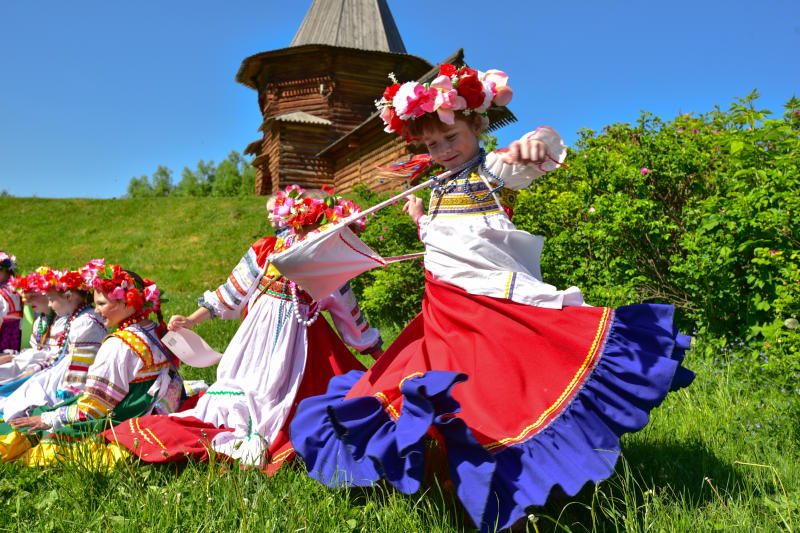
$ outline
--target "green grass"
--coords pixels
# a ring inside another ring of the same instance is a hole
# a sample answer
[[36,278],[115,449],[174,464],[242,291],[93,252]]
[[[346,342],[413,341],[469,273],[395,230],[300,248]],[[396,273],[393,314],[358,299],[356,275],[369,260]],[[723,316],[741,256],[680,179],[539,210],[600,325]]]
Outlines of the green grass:
[[[800,395],[733,379],[730,366],[705,364],[692,358],[691,352],[685,364],[700,373],[692,387],[670,395],[661,407],[653,411],[648,428],[623,438],[623,454],[614,476],[596,486],[587,486],[576,498],[555,498],[544,509],[535,509],[521,531],[629,531],[633,532],[786,531],[800,530],[800,430]],[[73,464],[41,469],[27,469],[14,463],[0,464],[0,532],[83,531],[147,532],[188,531],[453,532],[471,529],[450,493],[435,486],[409,497],[383,486],[364,490],[329,490],[308,478],[299,463],[286,466],[271,479],[254,470],[241,470],[213,460],[208,464],[154,466],[132,463],[108,472],[92,472]],[[54,266],[75,266],[97,256],[129,266],[163,285],[171,299],[165,306],[167,314],[192,311],[198,294],[222,281],[250,243],[267,230],[260,199],[161,199],[148,204],[123,200],[70,200],[0,199],[2,212],[19,214],[0,228],[0,248],[15,253],[25,269],[46,262]],[[212,321],[198,329],[220,351],[236,329],[235,322]],[[191,370],[190,377],[213,378],[213,370]]]

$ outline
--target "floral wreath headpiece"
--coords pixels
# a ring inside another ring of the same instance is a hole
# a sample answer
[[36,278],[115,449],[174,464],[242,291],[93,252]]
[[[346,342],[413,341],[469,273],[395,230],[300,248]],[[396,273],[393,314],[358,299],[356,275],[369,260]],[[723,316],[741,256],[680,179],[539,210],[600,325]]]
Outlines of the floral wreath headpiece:
[[161,312],[161,293],[154,281],[143,278],[143,288],[137,287],[135,279],[119,265],[106,265],[103,259],[97,259],[89,262],[82,270],[85,276],[91,279],[91,285],[94,289],[103,293],[110,299],[123,300],[126,305],[134,308],[137,313],[142,311]]
[[451,64],[441,64],[439,74],[431,83],[421,84],[415,81],[399,83],[393,73],[388,76],[394,83],[385,89],[381,99],[376,101],[376,106],[380,111],[380,116],[386,126],[385,132],[402,134],[410,142],[406,129],[408,119],[418,118],[427,113],[436,113],[443,123],[452,125],[454,121],[454,111],[460,111],[465,114],[476,113],[482,115],[484,128],[488,126],[488,119],[485,113],[493,106],[506,106],[511,100],[513,93],[507,82],[508,76],[500,70],[477,71],[465,66],[460,69]]
[[55,288],[63,272],[58,270],[52,269],[49,266],[43,265],[37,268],[32,272],[23,276],[13,276],[9,281],[9,286],[14,290],[23,294],[29,294],[36,293],[42,295],[46,295],[48,291]]
[[10,271],[8,272],[14,273],[17,268],[17,260],[14,255],[10,255],[3,251],[0,251],[0,269]]
[[[295,184],[288,186],[284,191],[277,191],[273,215],[280,227],[290,226],[296,231],[303,226],[315,224],[327,224],[334,223],[361,211],[360,207],[350,200],[334,195],[334,188],[323,185],[321,189],[329,195],[322,199],[302,197],[308,191]],[[361,219],[355,223],[362,230],[365,222]]]

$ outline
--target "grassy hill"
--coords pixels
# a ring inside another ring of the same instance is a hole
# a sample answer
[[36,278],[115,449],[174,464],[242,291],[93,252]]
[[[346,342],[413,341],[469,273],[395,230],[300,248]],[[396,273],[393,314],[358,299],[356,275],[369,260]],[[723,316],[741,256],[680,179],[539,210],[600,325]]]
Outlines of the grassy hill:
[[[189,313],[196,308],[197,299],[206,290],[215,288],[226,279],[231,270],[252,243],[259,238],[273,233],[266,217],[263,197],[239,198],[159,198],[138,200],[124,199],[103,200],[79,199],[0,198],[0,212],[7,214],[0,228],[0,249],[16,255],[22,272],[27,272],[43,264],[56,268],[75,268],[94,258],[104,258],[107,262],[119,264],[157,282],[167,300],[163,305],[164,316]],[[238,325],[238,321],[212,321],[195,328],[216,349],[222,351]],[[213,369],[187,369],[187,377],[213,379]]]
[[[686,365],[699,373],[694,385],[671,396],[651,414],[651,424],[643,431],[623,438],[623,454],[616,475],[570,500],[556,498],[545,509],[534,509],[520,531],[695,531],[794,531],[800,524],[800,430],[800,391],[775,390],[736,379],[725,361],[738,355],[726,347],[719,351],[719,359],[704,365],[689,352]],[[298,462],[286,467],[270,478],[255,470],[240,470],[212,460],[210,464],[151,466],[133,463],[109,472],[91,472],[72,463],[49,469],[26,469],[14,463],[0,465],[0,531],[93,531],[144,532],[182,531],[357,532],[451,532],[471,530],[451,495],[435,486],[408,497],[382,485],[375,489],[330,491],[308,478]],[[96,256],[122,264],[157,281],[166,293],[165,315],[191,312],[203,291],[221,283],[252,241],[269,232],[262,198],[114,200],[0,198],[0,249],[16,254],[24,271],[45,263],[55,267],[75,267]],[[217,350],[223,350],[238,324],[217,320],[199,325],[198,330]],[[188,369],[186,375],[213,380],[213,369]]]

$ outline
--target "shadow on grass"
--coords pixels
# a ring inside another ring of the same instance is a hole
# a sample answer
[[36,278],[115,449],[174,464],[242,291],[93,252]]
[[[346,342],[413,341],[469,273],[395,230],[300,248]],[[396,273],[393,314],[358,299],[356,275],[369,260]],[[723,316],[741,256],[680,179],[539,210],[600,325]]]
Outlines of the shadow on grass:
[[748,484],[745,475],[735,469],[733,465],[722,461],[700,443],[662,444],[634,444],[625,446],[613,475],[596,486],[588,482],[575,497],[568,497],[558,487],[554,487],[546,506],[528,509],[537,519],[535,529],[531,523],[519,525],[518,530],[543,532],[560,531],[619,531],[621,518],[638,522],[640,526],[636,530],[646,530],[645,517],[648,500],[656,495],[689,513],[703,507],[719,499],[709,481],[719,490],[727,490]]

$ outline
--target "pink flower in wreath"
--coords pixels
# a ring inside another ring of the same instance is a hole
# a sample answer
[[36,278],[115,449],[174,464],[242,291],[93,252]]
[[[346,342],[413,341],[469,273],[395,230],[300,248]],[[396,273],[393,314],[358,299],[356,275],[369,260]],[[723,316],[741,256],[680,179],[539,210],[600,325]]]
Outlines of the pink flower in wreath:
[[160,296],[160,291],[155,283],[144,288],[144,297],[146,301],[155,302],[159,300]]
[[467,105],[466,99],[459,95],[457,90],[453,89],[451,79],[446,76],[438,76],[431,85],[431,89],[436,89],[436,94],[434,106],[441,121],[447,124],[454,124],[454,111],[465,109]]
[[107,294],[107,297],[111,299],[118,299],[122,300],[125,299],[125,291],[121,286],[117,286],[111,292]]
[[300,185],[295,184],[291,184],[293,185],[289,185],[286,189],[286,193],[287,195],[291,195],[292,191],[297,191],[297,196],[300,196],[306,192],[307,191],[299,186]]
[[508,85],[508,78],[507,74],[499,70],[493,69],[485,72],[484,82],[488,82],[489,84],[493,84],[492,87],[494,96],[493,103],[498,106],[505,106],[510,102],[513,96],[513,91]]
[[404,120],[419,117],[427,113],[433,112],[435,103],[436,89],[429,88],[427,89],[422,85],[416,82],[405,82],[400,88],[394,98],[392,104],[400,118]]

